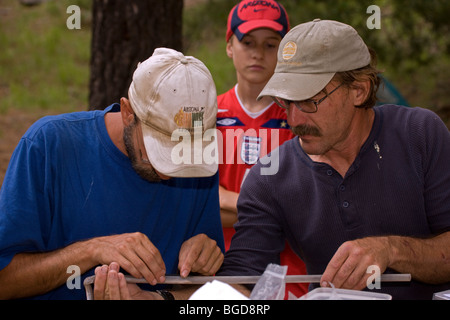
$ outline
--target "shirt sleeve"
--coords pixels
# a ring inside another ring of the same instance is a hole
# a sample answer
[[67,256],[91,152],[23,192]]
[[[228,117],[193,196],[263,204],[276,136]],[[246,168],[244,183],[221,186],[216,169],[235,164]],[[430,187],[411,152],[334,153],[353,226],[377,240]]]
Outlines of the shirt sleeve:
[[250,171],[242,187],[238,202],[238,223],[235,225],[236,233],[233,237],[230,248],[225,255],[225,260],[221,268],[218,273],[220,275],[258,275],[263,273],[269,263],[280,264],[279,256],[284,247],[285,240],[282,228],[277,213],[278,212],[276,202],[272,201],[271,196],[270,185],[267,181],[268,176],[260,175],[261,164],[257,163]]
[[29,139],[25,137],[20,141],[11,158],[9,166],[5,176],[0,194],[0,269],[6,267],[16,253],[30,251],[40,251],[45,249],[47,229],[50,224],[51,217],[50,212],[50,204],[51,200],[46,196],[46,158],[42,152],[42,149]]
[[417,108],[419,112],[416,113],[416,117],[411,119],[410,127],[410,131],[412,154],[415,159],[417,166],[422,169],[423,182],[424,188],[425,208],[432,233],[438,233],[450,230],[450,132],[441,119],[434,113],[429,110]]

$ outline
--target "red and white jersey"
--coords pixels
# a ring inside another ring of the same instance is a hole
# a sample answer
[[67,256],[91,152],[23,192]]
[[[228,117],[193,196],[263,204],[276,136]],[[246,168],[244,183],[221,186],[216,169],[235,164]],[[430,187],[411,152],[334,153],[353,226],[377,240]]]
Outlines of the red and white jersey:
[[278,147],[284,142],[293,138],[294,136],[289,127],[285,111],[274,103],[256,114],[250,114],[241,103],[237,94],[237,86],[223,94],[218,96],[218,112],[216,125],[221,134],[222,139],[219,136],[219,174],[220,184],[228,190],[236,192],[240,192],[241,185],[248,171],[258,160]]
[[[218,134],[219,150],[220,157],[219,162],[219,176],[220,184],[228,190],[239,193],[242,183],[251,167],[262,157],[269,153],[286,141],[294,137],[287,123],[287,116],[284,110],[274,103],[257,114],[250,114],[243,106],[239,99],[237,92],[237,85],[234,88],[218,97],[218,112],[216,126],[222,135]],[[280,255],[280,265],[288,265],[287,274],[306,274],[306,268],[304,263],[292,250],[287,242],[285,248]],[[308,291],[308,284],[286,284],[286,300],[290,291],[298,298]],[[231,238],[235,232],[234,228],[223,228],[226,251],[230,248]]]

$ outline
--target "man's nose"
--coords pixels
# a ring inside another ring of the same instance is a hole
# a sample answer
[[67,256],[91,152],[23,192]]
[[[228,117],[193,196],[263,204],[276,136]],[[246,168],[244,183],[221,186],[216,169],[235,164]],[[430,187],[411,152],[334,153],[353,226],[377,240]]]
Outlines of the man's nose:
[[307,122],[308,118],[307,114],[298,109],[293,102],[290,102],[289,107],[287,113],[287,119],[289,126],[293,127],[304,124]]

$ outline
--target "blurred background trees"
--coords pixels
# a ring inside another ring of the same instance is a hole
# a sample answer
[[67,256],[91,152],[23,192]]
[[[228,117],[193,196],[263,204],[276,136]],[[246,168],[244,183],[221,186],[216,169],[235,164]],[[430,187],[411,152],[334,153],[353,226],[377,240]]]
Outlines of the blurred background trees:
[[[18,0],[0,0],[0,109],[0,117],[9,109],[48,109],[55,113],[94,108],[102,108],[124,96],[137,62],[150,56],[154,47],[167,46],[183,50],[185,54],[196,56],[208,66],[214,78],[218,93],[222,93],[235,84],[235,75],[231,60],[225,54],[225,36],[227,15],[237,0],[172,0],[168,1],[152,0],[46,0],[41,5],[31,7],[20,5]],[[448,35],[450,30],[450,1],[446,0],[279,0],[288,10],[292,26],[317,18],[338,20],[353,25],[369,45],[377,51],[380,68],[412,106],[427,107],[437,112],[445,121],[450,122],[450,39]],[[68,5],[78,5],[81,9],[81,30],[70,30],[66,28],[67,10]],[[368,29],[366,23],[370,15],[365,12],[370,5],[378,5],[381,11],[381,29]],[[93,65],[99,51],[103,56],[100,63]],[[114,91],[102,86],[109,82],[113,83]],[[101,10],[96,9],[95,3],[103,3]],[[104,98],[94,98],[94,93],[102,94]]]
[[179,0],[150,1],[134,0],[93,0],[92,17],[92,34],[89,91],[89,109],[102,109],[128,95],[128,88],[132,80],[132,74],[138,63],[147,59],[157,47],[169,47],[178,50],[182,50],[182,17],[183,1]]

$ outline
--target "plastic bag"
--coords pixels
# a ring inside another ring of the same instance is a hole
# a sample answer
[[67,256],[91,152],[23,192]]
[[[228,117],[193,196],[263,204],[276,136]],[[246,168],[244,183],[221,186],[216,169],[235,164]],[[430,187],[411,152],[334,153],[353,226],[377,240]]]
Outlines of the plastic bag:
[[287,266],[282,266],[274,264],[269,264],[263,274],[257,282],[254,288],[251,293],[250,298],[252,300],[283,300],[285,293],[285,278],[287,271]]

